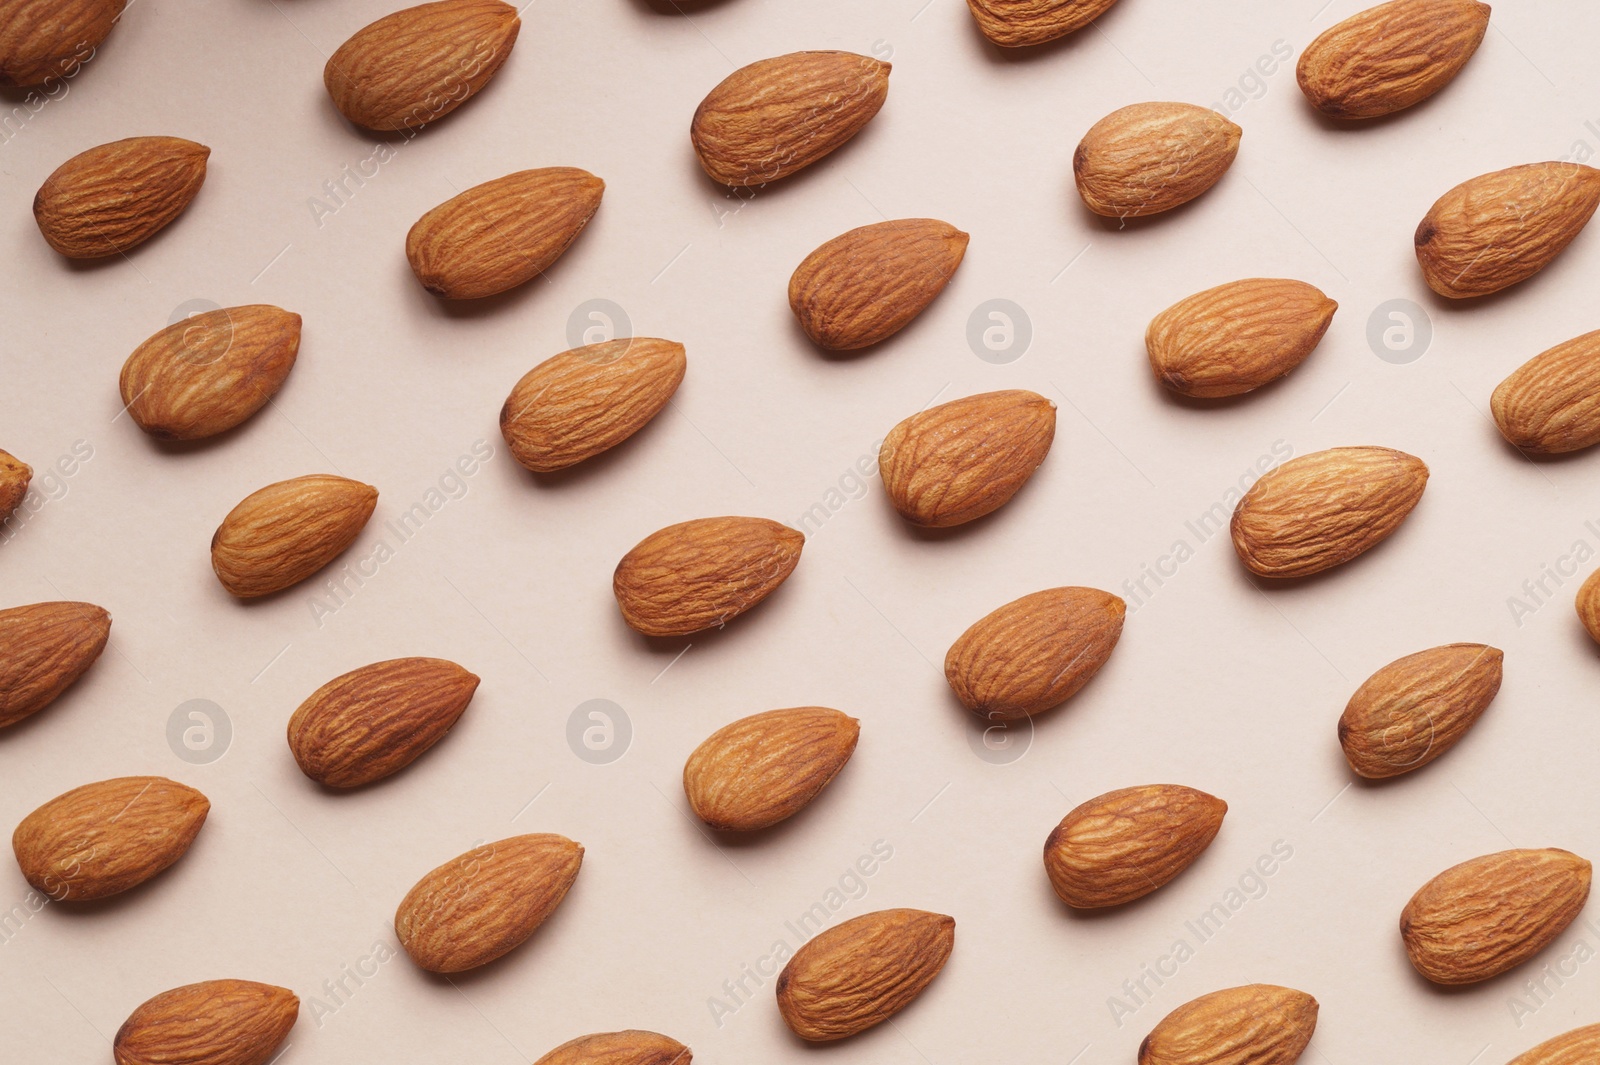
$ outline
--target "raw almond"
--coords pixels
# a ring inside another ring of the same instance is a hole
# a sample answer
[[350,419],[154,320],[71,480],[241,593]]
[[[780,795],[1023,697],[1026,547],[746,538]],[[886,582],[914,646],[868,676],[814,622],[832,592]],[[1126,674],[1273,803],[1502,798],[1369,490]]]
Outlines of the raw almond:
[[303,774],[320,783],[335,788],[354,788],[382,779],[404,768],[443,738],[464,712],[481,679],[450,660],[416,657],[377,662],[348,672],[324,684],[300,705],[288,724],[288,743]]
[[1600,331],[1594,331],[1557,345],[1522,365],[1496,387],[1491,399],[1491,412],[1505,440],[1522,450],[1542,454],[1566,453],[1600,444]]
[[645,538],[622,558],[614,573],[613,590],[626,623],[647,636],[681,636],[723,625],[761,602],[782,584],[798,563],[805,539],[799,531],[766,519],[730,516],[699,519],[668,526]]
[[1089,129],[1075,151],[1073,166],[1078,191],[1086,206],[1097,215],[1116,218],[1138,217],[1166,211],[1194,199],[1212,187],[1230,167],[1238,151],[1242,129],[1216,111],[1184,103],[1152,102],[1128,105],[1106,116]]
[[507,59],[521,29],[517,9],[499,0],[439,0],[394,12],[362,28],[336,50],[324,67],[324,85],[337,108],[355,125],[378,131],[416,130],[448,114],[479,92]]
[[396,912],[395,929],[401,943],[416,965],[431,972],[453,973],[475,968],[500,957],[526,941],[560,904],[578,875],[584,851],[578,843],[557,834],[527,834],[482,845],[429,872],[407,894]]
[[5,522],[25,498],[30,484],[33,471],[31,467],[4,450],[0,450],[0,523]]
[[1067,814],[1050,834],[1044,846],[1044,867],[1058,897],[1075,908],[1101,908],[1115,906],[1143,897],[1173,880],[1196,860],[1216,837],[1228,808],[1226,802],[1204,792],[1180,785],[1148,785],[1112,791],[1083,803]]
[[1435,94],[1453,80],[1479,47],[1488,26],[1491,8],[1474,0],[1391,0],[1344,20],[1318,36],[1299,57],[1296,74],[1303,93],[1316,109],[1335,118],[1362,119],[1377,117],[1407,108]]
[[1588,577],[1580,587],[1575,600],[1575,607],[1579,617],[1587,632],[1596,642],[1600,642],[1600,569]]
[[112,618],[103,608],[84,602],[44,602],[0,610],[0,728],[11,725],[49,705],[99,658],[107,642]]
[[406,238],[406,255],[419,282],[432,294],[449,299],[476,299],[504,292],[535,278],[551,266],[584,229],[600,205],[605,182],[585,170],[571,167],[549,167],[522,171],[475,186],[427,212],[413,225]]
[[143,136],[102,144],[70,158],[51,174],[36,193],[33,210],[38,229],[53,249],[68,258],[91,259],[125,253],[140,245],[174,220],[191,203],[204,181],[210,148],[184,139],[167,136]]
[[1254,390],[1291,372],[1311,354],[1324,335],[1339,304],[1314,287],[1298,280],[1253,278],[1221,285],[1188,297],[1157,315],[1146,330],[1146,345],[1153,371],[1165,386],[1181,394],[1203,398],[1234,396]]
[[272,1060],[297,1019],[299,1000],[293,992],[273,985],[234,979],[220,979],[187,985],[161,993],[139,1006],[118,1029],[113,1046],[116,1065],[263,1065]]
[[1527,961],[1558,937],[1577,917],[1589,895],[1592,873],[1591,862],[1560,849],[1501,851],[1454,866],[1429,881],[1409,900],[1400,917],[1400,933],[1413,967],[1431,981],[1449,986],[1484,981]]
[[250,305],[203,312],[171,324],[139,345],[123,365],[119,385],[123,404],[140,428],[160,439],[191,440],[213,436],[241,424],[273,398],[294,366],[300,344],[301,316],[270,305]]
[[905,908],[878,911],[859,916],[818,934],[798,950],[778,976],[776,996],[780,1013],[791,1030],[808,1041],[821,1042],[843,1039],[885,1021],[911,1003],[939,973],[951,954],[956,921],[947,915]]
[[1285,578],[1307,576],[1347,562],[1380,543],[1396,531],[1420,499],[1428,478],[1428,468],[1421,460],[1406,453],[1382,447],[1345,447],[1320,451],[1291,460],[1263,475],[1238,502],[1231,520],[1231,539],[1241,560],[1250,571],[1261,576]]
[[16,88],[43,85],[72,77],[89,60],[117,22],[125,6],[125,0],[10,0],[0,7],[0,86]]
[[627,1030],[618,1032],[598,1033],[579,1037],[554,1048],[536,1061],[534,1065],[690,1065],[692,1054],[688,1047],[667,1036],[644,1030]]
[[1048,455],[1055,432],[1055,405],[1041,395],[1027,390],[1006,390],[968,396],[915,414],[896,425],[885,438],[879,457],[880,474],[891,503],[904,519],[924,527],[949,527],[975,520],[1001,507],[1023,486]]
[[855,136],[881,108],[887,96],[890,64],[846,51],[802,51],[759,61],[738,69],[711,90],[696,109],[691,125],[691,141],[705,172],[714,180],[733,187],[757,186],[786,177],[824,158]]
[[638,337],[603,342],[569,350],[542,362],[518,381],[500,410],[500,430],[517,461],[534,473],[562,470],[604,452],[634,435],[666,406],[681,383],[686,370],[685,348],[679,342]]
[[1460,643],[1437,647],[1403,657],[1374,673],[1352,696],[1338,723],[1339,742],[1353,771],[1368,779],[1388,778],[1414,770],[1438,758],[1460,741],[1491,703],[1501,686],[1503,652],[1484,644]]
[[211,803],[199,791],[163,777],[137,776],[105,780],[78,787],[45,803],[22,820],[13,834],[13,850],[27,883],[56,901],[90,901],[121,893],[149,880],[183,857],[206,820]]
[[1600,1023],[1573,1030],[1542,1043],[1511,1061],[1507,1065],[1591,1065],[1600,1059]]
[[338,556],[358,535],[374,511],[378,493],[372,486],[337,475],[307,475],[269,485],[244,498],[224,519],[211,540],[212,566],[219,580],[230,593],[241,598],[253,598],[277,592],[310,577]]
[[682,773],[685,792],[694,814],[714,828],[725,831],[751,831],[767,828],[790,817],[810,803],[844,766],[855,750],[860,722],[837,710],[820,707],[799,707],[762,712],[736,721],[716,731],[691,754]]
[[1551,263],[1584,228],[1600,203],[1600,170],[1572,162],[1545,162],[1515,167],[1475,177],[1451,189],[1433,205],[1416,230],[1414,241],[1417,258],[1429,287],[1444,297],[1460,299],[1489,295],[1529,278]]
[[1185,1004],[1166,1016],[1143,1041],[1138,1052],[1138,1065],[1290,1065],[1301,1057],[1315,1030],[1319,1005],[1312,996],[1291,988],[1255,983],[1208,993]]
[[1086,26],[1110,8],[1116,0],[968,0],[968,6],[981,32],[994,44],[1004,47],[1020,47],[1041,44],[1064,36]]
[[788,290],[790,306],[803,330],[819,346],[833,350],[853,350],[876,344],[904,328],[942,292],[963,259],[970,236],[947,223],[932,219],[901,219],[856,228],[823,244],[804,259],[791,277]]
[[1084,686],[1107,661],[1121,636],[1126,606],[1120,597],[1089,587],[1062,587],[1031,593],[996,609],[968,628],[949,649],[944,664],[946,679],[965,707],[987,720],[1012,720],[1034,715],[1063,703]]

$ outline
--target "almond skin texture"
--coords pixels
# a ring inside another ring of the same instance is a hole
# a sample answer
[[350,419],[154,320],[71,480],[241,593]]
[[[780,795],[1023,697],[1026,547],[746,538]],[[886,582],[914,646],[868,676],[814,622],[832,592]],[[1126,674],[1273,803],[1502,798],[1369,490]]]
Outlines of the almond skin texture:
[[904,519],[923,527],[949,527],[975,520],[1001,507],[1023,486],[1048,455],[1055,434],[1056,405],[1039,394],[1025,390],[1006,390],[968,396],[915,414],[896,425],[886,436],[879,455],[880,474],[891,503]]
[[419,967],[436,973],[453,973],[475,968],[499,958],[527,940],[563,900],[578,874],[584,851],[578,843],[556,834],[526,834],[482,845],[431,871],[413,887],[399,906],[394,928],[405,950]]
[[673,341],[638,337],[608,341],[569,350],[542,362],[518,381],[500,411],[500,430],[517,461],[531,471],[542,473],[565,469],[623,443],[657,415],[673,397],[686,372],[684,345]]
[[1192,200],[1211,188],[1231,166],[1239,147],[1242,129],[1216,111],[1183,103],[1153,102],[1130,105],[1113,112],[1092,126],[1076,149],[1073,163],[1076,185],[1085,205],[1097,215],[1115,218],[1139,217],[1167,211]]
[[1319,1003],[1311,996],[1291,988],[1262,984],[1255,984],[1221,990],[1196,998],[1168,1014],[1143,1041],[1138,1052],[1138,1065],[1292,1065],[1302,1054],[1315,1031]]
[[605,186],[603,181],[587,171],[571,167],[551,167],[517,172],[473,187],[424,214],[407,234],[406,255],[419,282],[434,295],[450,299],[474,299],[494,295],[522,285],[547,270],[582,232],[598,208]]
[[932,219],[901,219],[857,228],[826,242],[805,258],[791,277],[788,290],[790,306],[801,327],[815,344],[830,350],[855,350],[878,343],[904,328],[943,291],[963,259],[970,236],[944,222]]
[[324,67],[324,84],[337,109],[353,124],[372,130],[387,131],[418,129],[450,113],[483,88],[508,57],[521,29],[516,9],[500,0],[442,0],[397,11],[364,27],[338,48]]
[[1555,259],[1584,228],[1600,203],[1600,170],[1576,163],[1547,161],[1484,174],[1456,186],[1434,204],[1415,231],[1415,251],[1425,279],[1434,292],[1449,298],[1464,299],[1495,293],[1533,276]]
[[766,711],[736,721],[716,731],[691,754],[684,768],[683,781],[686,795],[695,815],[717,830],[743,832],[767,828],[788,818],[809,804],[846,764],[856,747],[860,722],[838,711],[817,706]]
[[125,0],[10,0],[0,7],[0,86],[14,88],[53,84],[75,75],[113,28],[125,7]]
[[1591,332],[1553,347],[1518,368],[1494,390],[1490,406],[1495,421],[1506,441],[1524,451],[1543,454],[1567,453],[1600,444],[1600,331]]
[[986,720],[1011,720],[1035,715],[1063,703],[1084,686],[1107,661],[1121,636],[1126,606],[1120,597],[1089,587],[1062,587],[1029,594],[1000,607],[969,627],[950,648],[943,663],[947,681],[965,707]]
[[1050,834],[1044,848],[1044,865],[1056,894],[1071,907],[1092,909],[1116,906],[1144,896],[1169,883],[1192,864],[1216,837],[1228,808],[1225,802],[1206,793],[1179,785],[1149,785],[1112,791],[1083,803],[1069,813]]
[[1575,605],[1580,620],[1593,640],[1600,644],[1600,570],[1596,570],[1585,580],[1576,596]]
[[1460,643],[1437,647],[1403,657],[1373,674],[1353,695],[1338,723],[1339,742],[1352,769],[1363,778],[1378,779],[1400,775],[1432,762],[1460,741],[1492,702],[1501,686],[1503,652],[1483,644]]
[[1383,447],[1343,447],[1313,453],[1289,461],[1263,475],[1236,505],[1229,530],[1237,553],[1249,571],[1264,577],[1287,578],[1311,575],[1346,562],[1372,548],[1396,531],[1423,495],[1429,470],[1419,458]]
[[758,186],[784,178],[824,158],[855,136],[881,108],[887,96],[890,64],[846,51],[803,51],[758,61],[735,71],[715,87],[697,107],[691,125],[691,141],[705,172],[715,181],[734,187]]
[[240,598],[253,598],[277,592],[310,577],[338,556],[359,534],[375,509],[378,492],[374,487],[337,475],[310,475],[275,483],[252,493],[229,512],[214,535],[211,543],[212,567],[226,590]]
[[30,484],[33,471],[31,467],[4,450],[0,450],[0,524],[9,518],[25,497]]
[[1573,1030],[1542,1043],[1511,1061],[1507,1065],[1591,1065],[1600,1058],[1600,1023]]
[[968,6],[981,32],[993,43],[1002,47],[1022,47],[1046,43],[1083,28],[1114,5],[1115,0],[968,0]]
[[159,439],[192,440],[217,435],[242,423],[264,406],[277,392],[294,366],[300,344],[301,316],[270,305],[251,305],[203,312],[170,325],[141,343],[124,363],[119,384],[123,404],[140,428]]
[[578,1037],[555,1048],[537,1060],[533,1065],[690,1065],[692,1054],[688,1047],[664,1035],[646,1030],[627,1030],[617,1032],[599,1033]]
[[790,1029],[807,1041],[826,1042],[847,1038],[884,1021],[907,1006],[936,977],[950,956],[954,941],[955,919],[941,914],[905,908],[877,911],[859,916],[818,934],[797,951],[777,978],[776,996],[780,1013]]
[[56,169],[37,191],[32,209],[40,232],[54,250],[73,259],[94,259],[128,252],[168,225],[186,208],[204,183],[209,147],[171,136],[144,136],[102,144],[73,157]]
[[666,527],[648,536],[625,555],[614,572],[613,590],[626,623],[646,636],[681,636],[723,625],[761,602],[782,584],[798,563],[805,539],[803,533],[773,521],[758,518],[731,516],[691,520]]
[[1171,390],[1190,397],[1213,398],[1244,394],[1288,374],[1308,357],[1324,336],[1338,305],[1314,286],[1296,280],[1255,278],[1229,283],[1192,295],[1157,315],[1146,330],[1146,348],[1157,379]]
[[1487,29],[1491,8],[1474,0],[1391,0],[1344,20],[1317,37],[1299,57],[1296,74],[1303,93],[1317,110],[1336,119],[1366,119],[1386,115],[1413,105],[1433,95],[1453,80],[1479,47]]
[[416,657],[379,662],[348,672],[320,687],[297,710],[288,724],[288,744],[303,773],[317,782],[335,788],[358,787],[389,776],[408,765],[444,737],[465,710],[481,679],[453,662],[441,659]]
[[49,705],[97,660],[106,645],[112,618],[103,608],[84,602],[45,602],[0,610],[0,728],[10,726]]
[[121,893],[154,877],[183,856],[205,822],[211,804],[201,792],[163,777],[121,777],[81,786],[52,799],[24,818],[13,834],[13,850],[28,883],[55,901],[90,901]]
[[290,990],[272,985],[233,979],[219,979],[183,986],[159,994],[139,1006],[120,1027],[114,1041],[115,1065],[264,1065],[271,1061],[297,1019],[299,1000]]
[[1446,985],[1463,985],[1487,980],[1530,959],[1560,935],[1580,913],[1589,894],[1593,867],[1588,861],[1562,849],[1501,851],[1457,865],[1433,878],[1414,895],[1401,913],[1400,930],[1407,954],[1415,968],[1430,981]]

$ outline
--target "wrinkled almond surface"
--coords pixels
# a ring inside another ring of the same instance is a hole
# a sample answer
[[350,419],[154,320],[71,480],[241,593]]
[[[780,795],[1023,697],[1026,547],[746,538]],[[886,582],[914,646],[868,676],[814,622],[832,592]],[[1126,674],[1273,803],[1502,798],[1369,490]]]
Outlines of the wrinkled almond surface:
[[106,645],[112,617],[102,607],[82,602],[44,602],[0,610],[0,728],[11,725],[49,705],[97,660]]
[[1600,329],[1559,344],[1528,361],[1500,383],[1491,397],[1491,412],[1505,440],[1525,451],[1547,454],[1565,453],[1600,444]]
[[1588,576],[1580,587],[1575,600],[1575,607],[1581,621],[1591,638],[1600,644],[1600,569]]
[[1020,47],[1045,43],[1083,28],[1111,7],[1116,0],[968,0],[968,6],[982,33],[992,42],[1003,47]]
[[846,1038],[884,1021],[911,1003],[939,973],[951,954],[956,923],[950,916],[913,909],[891,909],[867,913],[819,933],[795,953],[778,977],[776,995],[780,1013],[791,1030],[808,1041],[823,1042]]
[[811,802],[845,765],[855,749],[860,722],[839,711],[821,707],[801,707],[763,712],[736,721],[716,731],[693,752],[684,767],[684,789],[694,814],[714,828],[726,831],[749,831],[767,828],[795,814]]
[[1187,396],[1210,398],[1243,394],[1284,376],[1301,364],[1320,342],[1338,305],[1317,288],[1296,280],[1255,278],[1224,284],[1190,296],[1155,316],[1146,332],[1146,347],[1155,376],[1167,387]]
[[690,1065],[692,1054],[688,1047],[671,1038],[652,1031],[627,1030],[581,1036],[560,1045],[539,1058],[533,1065]]
[[0,523],[4,522],[22,502],[30,485],[33,471],[31,467],[4,450],[0,450]]
[[1351,768],[1364,778],[1388,778],[1416,769],[1436,759],[1460,741],[1494,699],[1501,685],[1503,652],[1484,644],[1460,643],[1437,647],[1397,659],[1368,678],[1351,698],[1338,723],[1338,738]]
[[780,586],[798,564],[805,535],[779,523],[760,518],[727,516],[693,520],[668,526],[648,536],[625,555],[614,572],[613,589],[625,621],[636,630],[648,636],[679,636],[721,626],[758,604]]
[[106,143],[74,156],[55,170],[37,191],[32,208],[39,230],[51,247],[68,258],[91,259],[126,253],[153,236],[177,217],[197,194],[205,178],[210,148],[184,139],[167,136],[142,136]]
[[253,598],[277,592],[310,577],[338,556],[359,534],[375,508],[378,493],[374,487],[336,475],[306,475],[270,485],[247,496],[224,519],[211,540],[212,567],[223,586],[236,597]]
[[942,292],[964,257],[969,235],[942,221],[931,219],[901,219],[860,227],[824,243],[804,259],[789,280],[789,304],[803,330],[819,346],[833,350],[854,350],[878,343],[904,328]]
[[1113,791],[1087,801],[1068,813],[1050,834],[1044,846],[1044,867],[1058,897],[1076,908],[1101,908],[1119,905],[1144,896],[1173,880],[1198,858],[1217,835],[1228,808],[1226,802],[1202,791],[1179,785],[1147,785]]
[[1113,112],[1092,126],[1076,149],[1073,165],[1077,188],[1086,206],[1097,215],[1116,218],[1138,217],[1167,211],[1193,199],[1210,189],[1231,166],[1240,144],[1241,128],[1214,110],[1182,103],[1152,102],[1129,105]]
[[1317,110],[1335,118],[1364,119],[1390,114],[1429,98],[1453,80],[1478,48],[1486,32],[1491,8],[1474,0],[1392,0],[1356,14],[1322,33],[1304,50],[1297,64],[1297,79],[1306,97]]
[[218,979],[182,986],[159,994],[140,1005],[119,1028],[113,1046],[116,1065],[265,1065],[272,1060],[298,1017],[299,1000],[293,992],[279,986],[234,979]]
[[43,85],[50,89],[74,75],[94,56],[97,46],[107,37],[125,8],[125,0],[10,0],[0,7],[0,87],[23,87]]
[[1600,1059],[1600,1023],[1575,1029],[1542,1043],[1514,1059],[1507,1065],[1591,1065]]
[[1291,1065],[1300,1057],[1315,1032],[1319,1005],[1311,995],[1289,988],[1261,983],[1222,990],[1198,997],[1168,1014],[1143,1041],[1138,1052],[1138,1065]]

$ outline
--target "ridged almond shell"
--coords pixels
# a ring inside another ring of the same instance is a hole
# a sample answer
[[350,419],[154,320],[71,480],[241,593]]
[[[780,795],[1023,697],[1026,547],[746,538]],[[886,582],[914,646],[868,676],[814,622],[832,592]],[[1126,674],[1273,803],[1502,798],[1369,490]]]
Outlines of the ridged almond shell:
[[1046,43],[1083,28],[1112,7],[1116,0],[967,0],[969,8],[980,30],[989,41],[1003,47],[1021,47]]
[[1561,343],[1528,361],[1501,382],[1492,394],[1490,407],[1496,424],[1507,441],[1522,450],[1542,454],[1568,453],[1600,443],[1600,329]]
[[1591,1065],[1600,1060],[1600,1024],[1594,1024],[1570,1031],[1540,1044],[1509,1062],[1508,1065]]
[[82,602],[44,602],[0,610],[0,728],[11,725],[48,706],[96,661],[106,645],[111,624],[110,614],[99,606]]
[[1371,675],[1352,696],[1338,723],[1339,741],[1350,766],[1360,776],[1371,779],[1389,778],[1414,770],[1438,758],[1460,741],[1492,702],[1501,686],[1503,654],[1498,648],[1473,643],[1459,643],[1437,647],[1402,657]]
[[1161,1021],[1142,1042],[1138,1054],[1138,1065],[1290,1065],[1299,1059],[1315,1032],[1319,1005],[1312,996],[1291,988],[1255,983],[1209,993],[1180,1006]]
[[33,208],[36,223],[45,240],[60,254],[74,259],[95,259],[128,252],[168,225],[189,205],[205,180],[209,147],[171,136],[142,136],[105,143],[76,155],[57,168],[36,192]]
[[1580,587],[1575,600],[1576,611],[1587,632],[1596,642],[1600,642],[1600,569],[1588,576]]
[[22,502],[25,497],[30,484],[33,471],[31,467],[4,450],[0,450],[0,523],[4,522]]
[[1089,909],[1115,906],[1143,897],[1175,879],[1201,855],[1217,835],[1228,808],[1226,802],[1204,792],[1180,785],[1147,785],[1116,790],[1087,801],[1068,813],[1050,834],[1044,846],[1044,868],[1057,895],[1070,906]]
[[299,1001],[293,991],[272,985],[235,979],[221,979],[186,985],[161,993],[139,1006],[118,1029],[113,1046],[116,1065],[268,1065],[297,1020]]
[[539,1058],[533,1065],[690,1065],[692,1054],[688,1047],[667,1036],[644,1030],[626,1030],[581,1036],[560,1045]]
[[1107,115],[1091,127],[1075,150],[1073,165],[1076,186],[1085,205],[1097,215],[1116,218],[1138,217],[1167,211],[1192,200],[1211,188],[1228,170],[1238,152],[1242,129],[1215,110],[1182,103],[1149,102],[1129,105]]
[[0,86],[16,88],[35,86],[62,81],[76,74],[114,27],[125,6],[125,0],[9,0],[0,10]]
[[1413,105],[1435,94],[1453,80],[1478,48],[1487,30],[1491,8],[1474,0],[1392,0],[1356,14],[1323,32],[1302,53],[1295,72],[1303,93],[1316,109],[1334,118],[1363,119],[1386,115]]
[[690,755],[683,772],[684,789],[693,813],[712,827],[724,831],[751,831],[767,828],[790,817],[808,805],[848,762],[857,744],[860,722],[837,710],[820,707],[801,707],[763,712],[740,719],[716,731]]
[[760,603],[786,579],[798,563],[805,539],[801,532],[768,519],[734,516],[696,519],[666,527],[645,538],[624,556],[614,571],[613,590],[626,623],[648,636],[679,636],[721,626]]
[[1160,383],[1181,394],[1201,398],[1227,397],[1247,393],[1291,372],[1309,356],[1325,334],[1338,304],[1312,285],[1297,280],[1253,278],[1224,284],[1188,297],[1158,314],[1149,324],[1145,340],[1151,365]]
[[309,475],[271,484],[244,498],[223,520],[211,541],[212,566],[221,584],[232,594],[241,598],[253,598],[277,592],[310,577],[334,559],[357,537],[375,509],[378,492],[372,486],[337,475]]

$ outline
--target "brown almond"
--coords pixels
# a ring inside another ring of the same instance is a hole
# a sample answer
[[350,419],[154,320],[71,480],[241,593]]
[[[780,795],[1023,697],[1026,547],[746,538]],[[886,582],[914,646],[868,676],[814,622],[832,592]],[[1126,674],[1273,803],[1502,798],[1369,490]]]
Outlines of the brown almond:
[[1073,164],[1076,185],[1085,205],[1097,215],[1116,218],[1138,217],[1163,212],[1189,202],[1211,188],[1230,167],[1238,151],[1243,130],[1216,111],[1184,103],[1152,102],[1129,105],[1109,114],[1090,128],[1076,149]]
[[1020,47],[1036,45],[1060,38],[1086,26],[1112,7],[1116,0],[968,0],[968,6],[980,30],[992,43],[1004,47]]
[[81,602],[44,602],[0,610],[0,727],[10,726],[49,705],[97,660],[106,645],[111,624],[110,614],[99,606]]
[[860,722],[839,711],[821,707],[799,707],[763,712],[740,719],[716,731],[692,752],[683,771],[684,790],[695,815],[717,830],[741,832],[763,829],[785,820],[809,804],[848,762],[857,744]]
[[517,9],[499,0],[441,0],[393,12],[358,31],[336,50],[324,67],[324,84],[337,109],[354,125],[378,131],[416,130],[450,113],[486,86],[510,54],[521,27]]
[[121,893],[149,880],[183,857],[206,820],[211,803],[199,791],[163,777],[136,776],[105,780],[75,788],[43,804],[22,820],[13,834],[13,850],[27,883],[56,901],[90,901]]
[[785,1023],[801,1038],[818,1043],[843,1039],[881,1023],[910,1004],[942,970],[953,948],[955,920],[947,915],[905,908],[877,911],[859,916],[818,934],[798,950],[778,976],[776,999]]
[[277,592],[310,577],[338,556],[359,534],[375,509],[378,492],[372,486],[337,475],[307,475],[271,484],[246,497],[228,513],[211,540],[212,566],[220,582],[233,596],[253,598]]
[[1284,578],[1307,576],[1347,562],[1377,545],[1396,531],[1420,499],[1428,478],[1428,468],[1418,457],[1384,447],[1345,447],[1325,450],[1292,459],[1262,476],[1239,501],[1232,516],[1230,531],[1237,554],[1250,571],[1260,576]]
[[1044,865],[1054,890],[1065,903],[1076,908],[1101,908],[1115,906],[1143,897],[1173,880],[1198,858],[1216,837],[1228,808],[1226,802],[1204,792],[1180,785],[1147,785],[1111,791],[1076,807],[1052,830],[1044,846]]
[[59,254],[76,259],[94,259],[125,253],[143,243],[175,219],[195,197],[205,179],[209,147],[171,136],[144,136],[109,142],[80,153],[57,168],[37,191],[32,209],[41,235]]
[[31,467],[4,450],[0,450],[0,524],[9,518],[26,496],[33,472]]
[[636,337],[608,341],[572,349],[545,360],[518,380],[502,407],[499,418],[501,432],[517,461],[529,470],[542,473],[565,469],[614,447],[638,432],[669,403],[687,371],[684,345],[663,339]]
[[358,787],[389,776],[404,768],[442,739],[465,711],[481,679],[453,662],[437,658],[415,657],[377,662],[346,673],[321,686],[299,706],[288,724],[288,744],[304,775],[324,785],[339,788]]
[[552,834],[527,834],[481,845],[426,874],[408,893],[396,911],[395,930],[405,950],[417,965],[431,972],[454,973],[476,968],[500,957],[526,941],[560,904],[579,873],[584,847],[563,836]]
[[801,51],[755,62],[735,71],[716,86],[697,107],[690,127],[691,141],[705,172],[714,180],[733,187],[757,186],[784,178],[820,160],[854,137],[877,113],[887,97],[890,64],[846,51]]
[[1208,993],[1179,1007],[1160,1021],[1140,1045],[1138,1065],[1290,1065],[1299,1059],[1315,1032],[1319,1003],[1305,992],[1273,985],[1254,984]]
[[1546,1041],[1512,1060],[1508,1065],[1591,1065],[1600,1059],[1600,1023],[1578,1028]]
[[1364,119],[1387,115],[1420,102],[1449,85],[1476,51],[1487,30],[1491,8],[1474,0],[1392,0],[1356,14],[1322,33],[1304,50],[1297,64],[1297,78],[1304,95],[1318,111],[1335,118]]
[[299,1000],[293,992],[273,985],[234,979],[221,979],[186,985],[162,993],[141,1004],[118,1029],[113,1046],[116,1065],[264,1065],[272,1060],[297,1019]]
[[534,1065],[690,1065],[692,1054],[688,1047],[667,1036],[644,1030],[627,1030],[581,1036],[560,1045],[538,1059]]
[[728,516],[692,520],[666,527],[645,538],[622,558],[614,573],[613,590],[626,623],[647,636],[679,636],[721,626],[760,603],[783,583],[798,563],[805,539],[799,531],[766,519]]
[[1600,569],[1590,574],[1580,587],[1575,600],[1576,611],[1585,629],[1596,642],[1600,644]]
[[1439,757],[1459,742],[1492,702],[1502,684],[1502,650],[1474,642],[1440,646],[1403,657],[1377,671],[1358,688],[1338,721],[1338,737],[1348,763],[1358,775],[1372,780],[1391,777],[1415,770]]
[[77,74],[116,24],[125,6],[125,0],[10,0],[0,8],[0,86],[15,88],[57,84]]
[[1490,411],[1505,440],[1522,450],[1542,454],[1568,453],[1600,443],[1600,329],[1559,344],[1528,361],[1506,378],[1493,392]]
[[1146,332],[1146,346],[1152,367],[1160,383],[1181,394],[1201,398],[1227,397],[1247,393],[1291,372],[1307,358],[1322,339],[1339,305],[1318,289],[1298,280],[1253,278],[1224,284],[1188,297],[1155,316]]

